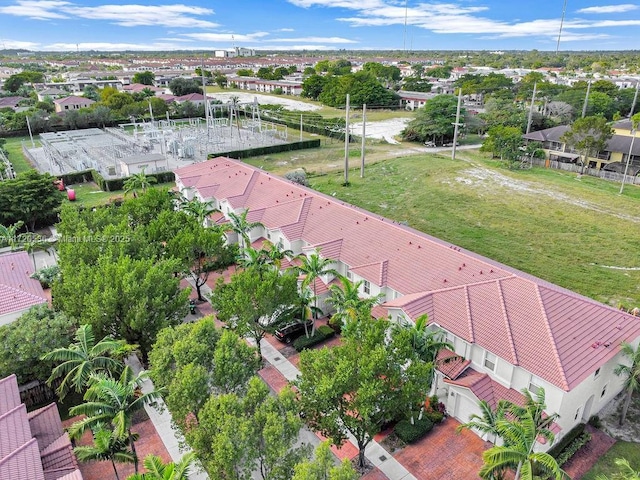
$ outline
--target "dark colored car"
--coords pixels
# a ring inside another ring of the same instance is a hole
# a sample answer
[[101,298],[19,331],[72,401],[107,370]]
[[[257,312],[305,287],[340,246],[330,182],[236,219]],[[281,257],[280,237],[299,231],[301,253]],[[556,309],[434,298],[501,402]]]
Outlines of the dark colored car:
[[313,325],[313,320],[308,320],[304,321],[300,319],[295,319],[294,321],[287,324],[277,329],[274,333],[275,337],[279,340],[283,342],[288,344],[297,338],[305,334],[305,324],[307,329],[310,333]]

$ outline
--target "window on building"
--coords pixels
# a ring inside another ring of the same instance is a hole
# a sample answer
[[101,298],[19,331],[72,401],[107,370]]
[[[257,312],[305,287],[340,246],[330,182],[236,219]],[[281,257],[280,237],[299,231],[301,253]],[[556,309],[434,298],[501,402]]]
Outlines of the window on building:
[[533,394],[537,394],[541,387],[541,380],[536,377],[532,375],[528,386],[528,390]]
[[351,271],[349,270],[348,269],[346,274],[347,278],[347,279],[352,280],[353,280],[353,275]]
[[267,239],[271,240],[269,239],[271,239],[271,234],[268,230],[267,233]]
[[606,394],[608,384],[605,384],[602,389],[601,394],[601,398],[605,396]]
[[489,352],[485,352],[484,367],[492,371],[495,371],[495,369],[497,361],[497,357]]
[[594,378],[598,378],[599,375],[601,370],[599,367],[595,372],[594,374]]
[[370,294],[370,282],[365,280],[363,283],[363,290],[365,294]]

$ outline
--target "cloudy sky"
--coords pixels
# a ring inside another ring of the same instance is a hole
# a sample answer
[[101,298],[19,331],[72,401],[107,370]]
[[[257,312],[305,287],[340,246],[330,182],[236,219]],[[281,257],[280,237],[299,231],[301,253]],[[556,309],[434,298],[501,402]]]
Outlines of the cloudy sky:
[[[123,0],[76,0],[0,0],[0,48],[25,48],[35,50],[126,50],[225,49],[238,46],[272,50],[399,49],[425,50],[440,49],[476,49],[499,50],[522,49],[555,50],[565,0],[212,0],[139,0],[136,4]],[[566,0],[567,5],[561,44],[563,50],[597,50],[640,49],[640,2],[625,0],[618,4],[610,0]]]

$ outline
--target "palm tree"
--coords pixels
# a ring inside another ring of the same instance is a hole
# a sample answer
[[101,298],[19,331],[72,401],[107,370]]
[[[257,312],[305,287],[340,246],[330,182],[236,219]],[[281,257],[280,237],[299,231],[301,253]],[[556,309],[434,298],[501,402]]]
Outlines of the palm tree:
[[354,320],[361,309],[371,310],[374,306],[378,304],[383,296],[382,294],[373,297],[361,298],[359,288],[365,282],[361,281],[354,283],[345,277],[339,275],[340,285],[331,285],[329,288],[330,295],[326,301],[336,309],[332,317],[332,323],[335,322],[341,326],[346,324],[350,320]]
[[110,460],[117,480],[120,478],[116,466],[116,462],[123,463],[134,463],[134,455],[127,447],[128,438],[124,437],[119,437],[102,425],[99,425],[96,429],[93,436],[94,444],[89,446],[80,446],[74,448],[74,452],[78,460],[84,462]]
[[51,245],[48,241],[42,239],[35,235],[27,239],[22,243],[22,247],[30,256],[32,260],[34,268],[34,271],[37,270],[35,256],[35,251],[45,251],[50,257],[51,253],[50,251]]
[[194,199],[181,202],[180,206],[183,211],[188,215],[196,218],[196,219],[200,225],[203,225],[206,218],[213,213],[220,211],[213,206],[213,202],[209,201],[202,202],[195,198]]
[[[330,259],[320,257],[319,250],[316,250],[314,253],[308,256],[304,255],[299,256],[303,263],[296,268],[305,275],[302,285],[303,290],[313,284],[314,306],[317,312],[317,289],[315,281],[318,278],[324,275],[332,275],[339,276],[338,272],[330,266],[334,262]],[[316,326],[314,321],[311,334],[314,335]],[[318,316],[314,312],[314,320]]]
[[270,259],[266,256],[266,252],[263,250],[258,250],[251,247],[246,247],[243,252],[238,254],[237,261],[237,265],[246,270],[247,269],[254,268],[260,275],[261,278],[263,273],[267,269],[270,262]]
[[473,414],[471,415],[468,422],[460,425],[456,429],[457,433],[465,429],[474,429],[484,434],[493,436],[493,440],[489,439],[493,443],[495,443],[498,437],[497,425],[499,421],[503,420],[508,406],[508,402],[504,400],[500,400],[497,405],[494,411],[486,400],[481,400],[478,405],[481,412],[481,415]]
[[623,342],[621,345],[621,353],[630,361],[630,365],[626,364],[618,364],[614,370],[614,373],[619,376],[624,376],[625,378],[624,386],[626,390],[626,394],[620,418],[620,425],[624,424],[630,403],[634,392],[640,388],[640,346],[635,348],[629,343]]
[[280,244],[274,244],[266,240],[263,244],[262,249],[264,250],[266,257],[271,261],[269,262],[275,266],[278,271],[282,265],[282,260],[287,259],[291,259],[294,255],[293,251],[289,249],[283,249]]
[[144,193],[153,183],[157,183],[157,179],[152,176],[147,176],[144,171],[144,168],[139,173],[131,175],[130,177],[126,179],[123,185],[124,186],[125,196],[132,191],[134,197],[137,197],[137,191],[140,190]]
[[229,231],[233,231],[237,234],[241,249],[243,249],[250,243],[249,238],[249,232],[254,228],[263,227],[263,224],[259,222],[249,222],[247,219],[248,209],[245,209],[242,213],[238,214],[230,211],[228,214],[230,221]]
[[103,374],[92,374],[90,385],[84,396],[85,403],[71,408],[70,415],[85,415],[85,418],[75,423],[68,428],[69,435],[73,438],[78,438],[89,428],[95,428],[97,424],[109,423],[113,428],[114,434],[121,437],[127,437],[134,456],[134,462],[135,472],[138,473],[138,461],[135,446],[135,436],[131,430],[133,414],[159,397],[161,390],[154,390],[146,393],[142,392],[142,384],[147,378],[146,372],[141,372],[135,376],[131,367],[126,366],[118,379],[111,378]]
[[604,475],[598,475],[595,480],[640,480],[640,471],[635,471],[631,466],[628,460],[623,458],[618,458],[613,461],[619,469],[619,472],[615,473],[610,479]]
[[54,380],[60,377],[65,376],[57,390],[58,395],[62,400],[71,388],[80,393],[89,380],[91,375],[97,372],[105,372],[109,374],[118,374],[123,370],[123,365],[117,358],[131,351],[135,346],[128,345],[122,340],[114,340],[110,337],[106,337],[96,343],[91,324],[84,324],[79,327],[75,334],[76,342],[65,348],[58,348],[44,355],[41,360],[64,362],[54,368],[47,382],[50,387]]
[[144,459],[143,464],[147,472],[142,474],[135,474],[128,477],[127,480],[188,480],[188,476],[189,470],[195,459],[195,455],[192,451],[183,456],[179,463],[171,462],[164,464],[160,457],[153,455],[149,455]]
[[505,442],[503,446],[495,446],[483,452],[483,458],[484,464],[478,473],[482,479],[490,479],[501,476],[505,470],[515,468],[516,470],[514,480],[533,480],[537,478],[552,478],[560,480],[567,475],[561,470],[555,458],[547,453],[534,452],[534,447],[540,432],[536,427],[536,423],[530,411],[527,410],[523,417],[515,421],[501,419],[496,422],[496,430],[498,434]]
[[7,246],[14,250],[17,244],[17,232],[25,223],[21,221],[19,221],[7,227],[0,224],[0,247]]
[[539,435],[550,440],[554,437],[550,427],[560,416],[556,413],[548,414],[545,412],[546,406],[546,396],[544,388],[538,388],[535,396],[526,388],[521,391],[525,397],[525,402],[524,406],[517,405],[512,403],[509,407],[509,412],[517,419],[524,417],[528,413],[533,419]]
[[[306,320],[315,318],[323,313],[321,309],[317,308],[314,303],[315,297],[310,289],[304,287],[299,293],[299,298],[298,302],[300,309],[300,315],[303,320],[307,321]],[[304,324],[306,337],[309,337],[308,327],[306,322]]]

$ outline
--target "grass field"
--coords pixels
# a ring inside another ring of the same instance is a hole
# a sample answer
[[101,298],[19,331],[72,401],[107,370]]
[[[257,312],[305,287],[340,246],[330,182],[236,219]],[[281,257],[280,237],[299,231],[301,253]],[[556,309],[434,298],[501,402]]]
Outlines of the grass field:
[[30,145],[30,141],[29,137],[11,137],[6,139],[5,149],[8,153],[8,159],[12,164],[16,173],[21,173],[33,168],[25,158],[22,152],[22,141],[29,142],[28,145]]
[[[365,179],[360,179],[358,171],[354,169],[350,174],[351,186],[342,187],[343,176],[339,171],[310,179],[314,188],[374,212],[399,221],[406,221],[415,228],[529,273],[611,305],[640,305],[640,187],[628,186],[623,196],[618,196],[619,184],[588,177],[577,180],[576,175],[560,171],[540,169],[512,172],[476,153],[459,150],[457,161],[451,161],[447,154],[425,154],[395,158],[368,165]],[[265,161],[263,166],[269,170],[270,164]]]
[[640,471],[640,444],[630,442],[618,441],[606,454],[601,457],[591,470],[582,477],[582,480],[596,480],[598,475],[604,475],[610,479],[614,473],[618,473],[619,469],[614,462],[616,458],[623,458],[627,459],[634,470]]
[[[93,183],[83,183],[85,184],[68,185],[68,187],[73,189],[76,194],[76,199],[74,203],[90,208],[96,206],[105,204],[114,199],[124,198],[124,190],[109,192],[101,191],[97,185]],[[174,181],[168,183],[156,184],[152,185],[152,188],[165,188],[169,189],[175,185]],[[66,200],[65,203],[71,203]]]

